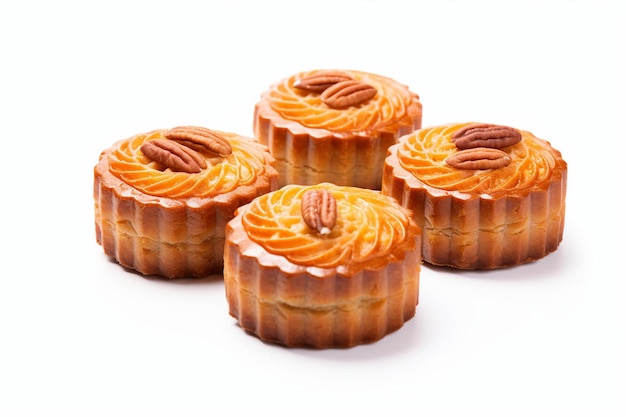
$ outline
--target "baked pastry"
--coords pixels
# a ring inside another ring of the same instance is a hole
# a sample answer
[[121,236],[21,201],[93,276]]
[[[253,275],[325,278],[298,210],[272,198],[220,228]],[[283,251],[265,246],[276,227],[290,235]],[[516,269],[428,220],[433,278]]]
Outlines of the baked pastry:
[[553,148],[549,142],[538,138],[529,132],[505,126],[480,123],[455,123],[422,129],[400,138],[399,143],[391,147],[385,162],[381,193],[394,197],[403,206],[413,211],[415,220],[423,229],[422,259],[430,264],[465,269],[491,269],[514,266],[539,259],[556,250],[563,238],[566,199],[567,165],[560,152]]
[[155,274],[169,278],[200,277],[222,272],[225,225],[234,215],[235,209],[260,195],[277,189],[278,174],[273,165],[273,159],[265,146],[250,138],[200,127],[181,126],[172,129],[156,130],[120,141],[102,152],[94,171],[95,224],[97,241],[104,248],[104,252],[122,265],[146,275]]
[[383,163],[388,147],[396,142],[398,137],[421,127],[422,107],[418,95],[412,92],[405,86],[387,77],[360,71],[314,70],[297,73],[274,84],[262,94],[254,113],[254,134],[261,143],[266,144],[275,158],[281,186],[289,184],[312,185],[323,182],[380,190]]
[[324,183],[312,186],[290,185],[257,198],[239,209],[235,218],[227,225],[224,273],[225,286],[230,315],[237,319],[240,326],[265,341],[284,345],[319,348],[346,347],[373,342],[398,329],[415,314],[418,298],[421,261],[420,232],[408,212],[391,199],[373,190]]

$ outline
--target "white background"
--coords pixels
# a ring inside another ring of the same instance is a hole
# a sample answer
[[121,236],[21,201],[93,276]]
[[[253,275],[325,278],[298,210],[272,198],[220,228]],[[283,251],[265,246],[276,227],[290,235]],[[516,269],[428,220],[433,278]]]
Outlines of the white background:
[[[373,416],[625,416],[626,371],[623,177],[626,134],[625,119],[624,13],[620,1],[314,1],[22,1],[0,1],[0,126],[1,144],[0,416]],[[101,151],[117,140],[157,128],[194,124],[251,135],[253,105],[269,84],[295,72],[317,68],[357,69],[387,75],[410,86],[424,101],[424,126],[456,121],[480,121],[524,128],[551,142],[570,163],[565,237],[558,251],[533,264],[501,271],[464,272],[423,267],[417,315],[397,332],[372,345],[343,350],[287,349],[263,343],[242,331],[228,313],[221,279],[167,281],[131,274],[106,258],[95,241],[92,193],[93,168]]]

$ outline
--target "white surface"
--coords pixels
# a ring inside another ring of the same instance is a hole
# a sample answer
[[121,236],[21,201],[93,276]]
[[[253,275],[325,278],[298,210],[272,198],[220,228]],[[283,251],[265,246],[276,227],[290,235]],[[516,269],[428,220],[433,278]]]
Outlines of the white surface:
[[[317,416],[321,415],[456,416],[624,416],[625,337],[624,211],[622,205],[624,157],[624,15],[619,1],[470,2],[324,1],[309,2],[79,1],[3,1],[0,7],[0,85],[2,148],[0,326],[0,416]],[[241,331],[228,313],[222,283],[218,280],[168,282],[132,275],[105,258],[93,235],[92,170],[100,151],[119,139],[156,128],[192,123],[251,135],[252,109],[260,93],[273,81],[301,70],[324,67],[358,69],[387,75],[405,83],[422,96],[425,125],[469,120],[506,124],[532,131],[562,151],[570,167],[565,238],[557,252],[534,264],[496,272],[457,272],[423,267],[420,300],[415,319],[378,343],[346,350],[311,351],[267,345]]]

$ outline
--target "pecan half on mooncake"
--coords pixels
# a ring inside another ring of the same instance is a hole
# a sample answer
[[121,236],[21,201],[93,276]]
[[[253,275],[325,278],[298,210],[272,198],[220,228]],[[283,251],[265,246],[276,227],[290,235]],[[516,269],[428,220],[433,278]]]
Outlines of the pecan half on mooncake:
[[311,185],[323,182],[380,190],[383,163],[388,147],[396,143],[398,137],[411,132],[422,125],[422,105],[417,94],[404,85],[388,77],[361,71],[332,69],[305,71],[292,75],[270,86],[267,91],[263,92],[254,112],[254,130],[257,140],[267,145],[275,158],[281,186],[289,184]]
[[289,185],[259,197],[239,209],[235,218],[227,225],[225,255],[224,280],[230,315],[237,319],[240,326],[265,341],[283,345],[319,348],[342,348],[374,342],[399,328],[415,315],[418,299],[421,262],[421,234],[408,211],[398,205],[396,201],[373,190],[323,183],[312,186]]
[[431,264],[466,269],[491,269],[514,266],[540,259],[556,250],[563,238],[567,179],[567,165],[559,151],[553,148],[549,142],[536,137],[530,132],[506,126],[483,123],[455,123],[422,129],[400,138],[399,143],[391,147],[385,162],[382,189],[382,193],[394,197],[405,207],[412,210],[415,220],[423,229],[423,260]]
[[274,161],[266,147],[252,139],[235,134],[191,126],[182,126],[171,129],[157,130],[116,142],[113,146],[103,151],[94,170],[94,189],[96,238],[106,254],[123,266],[147,275],[155,274],[170,278],[201,277],[222,272],[225,225],[234,215],[235,209],[258,196],[278,188],[278,175],[273,165]]

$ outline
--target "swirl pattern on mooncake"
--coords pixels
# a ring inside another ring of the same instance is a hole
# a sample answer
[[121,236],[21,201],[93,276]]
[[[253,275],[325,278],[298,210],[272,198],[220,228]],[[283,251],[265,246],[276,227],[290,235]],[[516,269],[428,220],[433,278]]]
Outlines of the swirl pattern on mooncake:
[[319,93],[306,91],[294,88],[294,84],[301,79],[322,71],[316,70],[293,75],[273,85],[267,93],[267,97],[273,110],[285,119],[298,122],[304,126],[317,129],[326,129],[336,131],[365,131],[373,129],[380,129],[388,125],[405,120],[408,125],[412,125],[412,119],[415,115],[409,114],[408,109],[415,106],[418,98],[415,94],[410,92],[407,87],[387,77],[358,71],[345,71],[357,80],[373,86],[377,91],[376,95],[366,102],[359,105],[341,109],[335,109],[324,104]]
[[520,131],[523,139],[516,144],[502,149],[509,154],[511,161],[507,166],[495,169],[476,170],[458,169],[446,164],[445,159],[459,150],[450,138],[455,132],[472,123],[459,123],[418,130],[400,139],[397,153],[400,165],[425,184],[432,187],[448,191],[456,191],[473,194],[486,194],[528,189],[549,179],[556,164],[556,159],[550,144],[526,131]]
[[110,154],[110,172],[129,185],[147,194],[160,197],[179,198],[189,198],[194,197],[201,198],[212,197],[229,192],[240,186],[253,184],[256,178],[265,172],[266,147],[254,141],[231,133],[220,132],[230,143],[233,151],[229,156],[223,157],[211,154],[202,154],[207,163],[207,168],[198,173],[175,172],[168,169],[163,169],[144,155],[140,149],[144,142],[156,139],[162,139],[165,130],[156,130],[146,134],[137,135],[129,139],[118,142]]
[[[298,265],[331,268],[343,265],[356,265],[365,263],[376,266],[376,260],[381,258],[381,264],[402,257],[397,249],[413,244],[414,239],[413,228],[418,228],[411,221],[410,215],[392,199],[372,190],[323,183],[315,186],[288,185],[279,190],[260,196],[251,203],[242,218],[244,228],[250,239],[257,243],[270,253],[283,256],[292,263]],[[337,203],[337,221],[329,234],[323,235],[312,229],[304,222],[301,212],[301,202],[304,192],[312,188],[324,188],[330,191]]]

